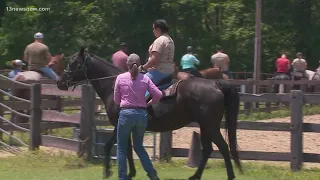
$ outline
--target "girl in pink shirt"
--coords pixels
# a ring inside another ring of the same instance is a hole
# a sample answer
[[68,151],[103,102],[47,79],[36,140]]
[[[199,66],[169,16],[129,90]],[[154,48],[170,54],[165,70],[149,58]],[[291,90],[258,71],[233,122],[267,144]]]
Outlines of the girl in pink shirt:
[[140,57],[135,54],[130,54],[127,59],[127,64],[129,71],[118,75],[115,83],[114,96],[114,101],[120,105],[121,110],[120,110],[117,128],[117,150],[118,172],[118,176],[119,180],[127,180],[127,167],[126,160],[128,139],[132,131],[133,146],[136,153],[140,158],[142,165],[150,180],[158,180],[157,172],[154,168],[148,155],[143,145],[143,140],[147,125],[148,118],[147,109],[146,110],[147,105],[145,97],[146,90],[151,93],[153,98],[148,104],[156,103],[163,97],[162,93],[154,84],[149,77],[139,73],[138,67],[140,64]]

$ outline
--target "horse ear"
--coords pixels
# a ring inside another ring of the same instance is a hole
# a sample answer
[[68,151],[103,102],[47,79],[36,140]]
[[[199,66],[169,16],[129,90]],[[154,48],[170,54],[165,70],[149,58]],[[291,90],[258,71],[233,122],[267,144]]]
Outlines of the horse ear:
[[61,59],[64,58],[64,54],[61,54],[60,57]]
[[81,47],[79,54],[79,56],[83,56],[84,54],[85,48],[83,47]]

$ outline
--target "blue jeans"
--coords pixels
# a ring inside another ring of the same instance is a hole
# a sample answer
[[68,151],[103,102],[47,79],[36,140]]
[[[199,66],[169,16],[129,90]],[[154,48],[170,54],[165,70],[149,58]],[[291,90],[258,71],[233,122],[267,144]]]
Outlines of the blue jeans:
[[126,163],[128,147],[128,139],[132,131],[133,145],[134,149],[140,160],[144,169],[148,174],[148,175],[152,175],[157,174],[152,164],[148,154],[143,146],[143,141],[144,135],[147,125],[148,118],[146,110],[142,109],[121,109],[119,116],[117,130],[117,150],[118,172],[118,180],[128,180],[127,173],[127,165]]
[[228,71],[223,71],[223,73],[227,75],[229,78],[229,79],[233,79],[233,78],[232,74],[230,70],[226,70]]
[[41,71],[47,76],[51,79],[56,80],[56,82],[59,78],[59,76],[54,72],[52,68],[48,67],[42,67],[44,68],[40,68],[40,72]]
[[[151,80],[154,84],[156,84],[160,82],[161,80],[171,75],[172,74],[165,74],[157,70],[153,69],[149,71],[144,75],[147,75]],[[169,87],[171,85],[169,84],[163,84],[165,85],[156,86],[160,89],[158,90],[163,90]],[[147,90],[145,95],[146,97],[149,93]]]

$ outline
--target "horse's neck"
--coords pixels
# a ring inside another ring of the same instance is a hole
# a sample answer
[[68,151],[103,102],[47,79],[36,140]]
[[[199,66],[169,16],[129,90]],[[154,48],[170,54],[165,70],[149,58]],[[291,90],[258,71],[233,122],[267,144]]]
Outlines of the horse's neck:
[[91,81],[91,83],[98,95],[103,101],[106,106],[107,100],[107,98],[114,92],[113,89],[113,85],[115,81],[116,77],[113,77],[123,72],[116,68],[119,71],[114,71],[115,67],[114,67],[110,64],[102,62],[98,62],[101,60],[94,60],[90,65],[90,69],[88,69],[88,72],[91,72],[89,78],[92,79],[102,78],[106,78],[107,79],[95,80]]
[[61,75],[64,71],[65,67],[62,65],[57,64],[59,65],[55,66],[55,68],[53,68],[53,69],[58,76],[62,76]]

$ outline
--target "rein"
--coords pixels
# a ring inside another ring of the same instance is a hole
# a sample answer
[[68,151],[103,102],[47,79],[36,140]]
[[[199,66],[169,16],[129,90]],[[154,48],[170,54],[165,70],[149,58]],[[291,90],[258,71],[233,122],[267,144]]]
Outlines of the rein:
[[[81,63],[81,66],[78,68],[76,70],[74,74],[75,74],[79,71],[82,71],[87,79],[80,81],[73,81],[74,84],[73,87],[73,91],[72,89],[73,92],[77,85],[84,84],[81,82],[86,82],[87,85],[89,80],[90,82],[95,81],[107,79],[112,79],[117,77],[118,75],[107,76],[105,77],[91,79],[87,77],[88,71],[87,63],[88,61],[88,57],[86,54],[85,58],[84,63]],[[72,73],[72,72],[64,70],[64,71],[68,77],[67,83],[68,82],[68,86],[70,87],[72,86],[71,84],[72,79],[73,80],[74,76],[75,75],[71,76],[68,74]]]

